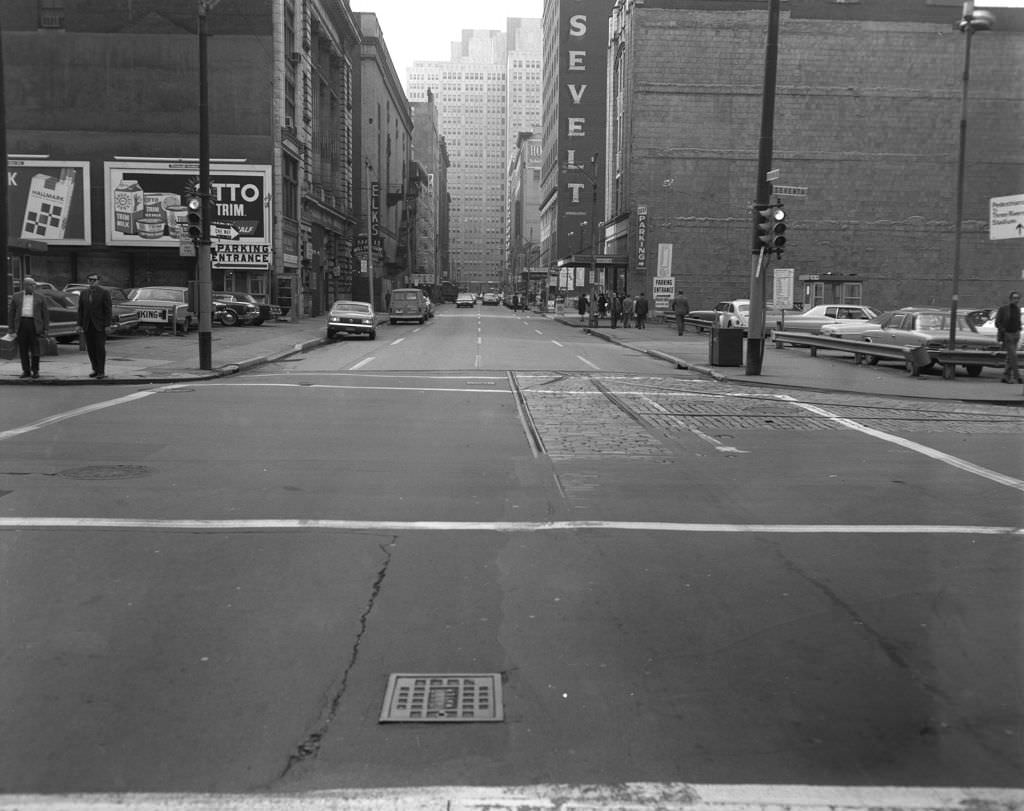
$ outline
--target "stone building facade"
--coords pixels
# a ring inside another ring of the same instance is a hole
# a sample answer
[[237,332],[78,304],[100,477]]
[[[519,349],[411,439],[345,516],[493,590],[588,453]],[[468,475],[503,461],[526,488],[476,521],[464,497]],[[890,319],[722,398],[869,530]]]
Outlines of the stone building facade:
[[[220,0],[207,12],[211,177],[215,192],[213,288],[243,291],[281,305],[292,317],[319,316],[334,299],[367,292],[356,250],[366,202],[364,159],[372,159],[381,184],[382,278],[403,276],[413,262],[410,179],[421,175],[411,167],[411,115],[374,14],[354,15],[347,0]],[[198,4],[176,6],[154,0],[57,3],[44,14],[37,0],[4,0],[4,35],[9,177],[10,291],[27,271],[60,287],[99,270],[107,283],[118,286],[185,285],[196,276],[196,264],[172,222],[173,212],[198,174],[199,127]],[[44,181],[67,190],[69,216],[57,228],[22,239],[23,220],[32,204],[29,186]],[[121,222],[115,199],[139,206]]]
[[[776,186],[806,187],[806,196],[780,196],[788,216],[787,247],[772,265],[796,270],[796,301],[811,305],[830,295],[860,296],[865,303],[881,307],[950,303],[953,258],[956,170],[965,37],[957,30],[961,4],[920,0],[837,4],[816,0],[782,2],[774,131]],[[659,244],[672,246],[671,273],[694,307],[748,295],[750,280],[752,231],[767,19],[766,3],[737,0],[615,0],[609,50],[609,111],[605,251],[628,255],[631,291],[651,290]],[[975,35],[970,79],[960,302],[979,306],[1001,301],[1024,269],[1024,240],[989,240],[989,198],[1024,193],[1024,90],[1006,77],[1024,73],[1024,38],[1020,11],[1000,10],[995,30]],[[643,243],[647,266],[638,268],[638,242]],[[830,279],[853,280],[846,286],[829,284]]]

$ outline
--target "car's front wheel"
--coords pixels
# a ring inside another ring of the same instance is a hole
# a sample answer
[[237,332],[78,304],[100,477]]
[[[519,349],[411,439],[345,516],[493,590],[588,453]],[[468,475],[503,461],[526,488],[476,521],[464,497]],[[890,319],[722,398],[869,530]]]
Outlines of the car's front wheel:
[[237,313],[228,309],[224,309],[220,314],[220,321],[225,326],[232,326],[237,324],[239,319]]
[[368,334],[369,339],[371,340],[375,340],[376,338],[376,330],[371,330]]
[[978,364],[967,364],[965,367],[968,377],[976,377],[980,375],[982,371],[982,365]]

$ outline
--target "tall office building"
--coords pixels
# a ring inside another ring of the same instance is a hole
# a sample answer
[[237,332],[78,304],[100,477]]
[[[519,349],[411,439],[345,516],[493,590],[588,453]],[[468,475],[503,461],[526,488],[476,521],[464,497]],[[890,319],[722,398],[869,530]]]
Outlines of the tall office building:
[[450,196],[450,260],[452,275],[463,288],[477,290],[500,285],[506,264],[507,216],[506,194],[507,170],[520,131],[540,131],[541,85],[541,31],[539,19],[508,18],[505,32],[489,30],[463,30],[461,41],[452,43],[451,61],[415,61],[407,76],[409,101],[425,101],[430,90],[437,104],[440,132],[445,138],[451,163],[448,178]]

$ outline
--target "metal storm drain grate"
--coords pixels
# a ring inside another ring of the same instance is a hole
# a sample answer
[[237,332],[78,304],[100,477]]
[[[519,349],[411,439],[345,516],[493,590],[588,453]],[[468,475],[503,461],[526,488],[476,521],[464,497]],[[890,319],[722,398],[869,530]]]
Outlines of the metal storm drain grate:
[[503,721],[503,713],[500,673],[488,674],[390,674],[379,722],[446,722]]

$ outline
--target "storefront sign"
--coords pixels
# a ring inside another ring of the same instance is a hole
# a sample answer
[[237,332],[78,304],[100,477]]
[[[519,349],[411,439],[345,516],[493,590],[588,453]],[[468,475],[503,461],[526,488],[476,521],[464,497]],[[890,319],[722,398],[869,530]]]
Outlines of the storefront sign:
[[89,202],[90,175],[88,162],[29,160],[8,159],[7,187],[8,233],[12,243],[18,239],[55,245],[91,245],[91,220]]
[[212,247],[211,258],[213,268],[230,270],[237,269],[265,270],[270,268],[271,256],[270,245],[266,243],[246,243],[235,241],[216,241]]
[[646,247],[648,206],[637,206],[637,248],[636,269],[641,270],[646,270]]
[[674,277],[657,277],[653,279],[653,301],[655,309],[660,310],[668,310],[672,300],[675,295],[675,289],[676,285]]
[[[105,236],[107,245],[144,245],[148,247],[178,248],[181,234],[187,222],[187,210],[184,205],[187,194],[198,185],[199,165],[187,162],[125,161],[104,163]],[[269,250],[271,235],[270,213],[271,167],[266,165],[213,164],[211,168],[211,226],[236,234],[239,244],[258,244]]]

